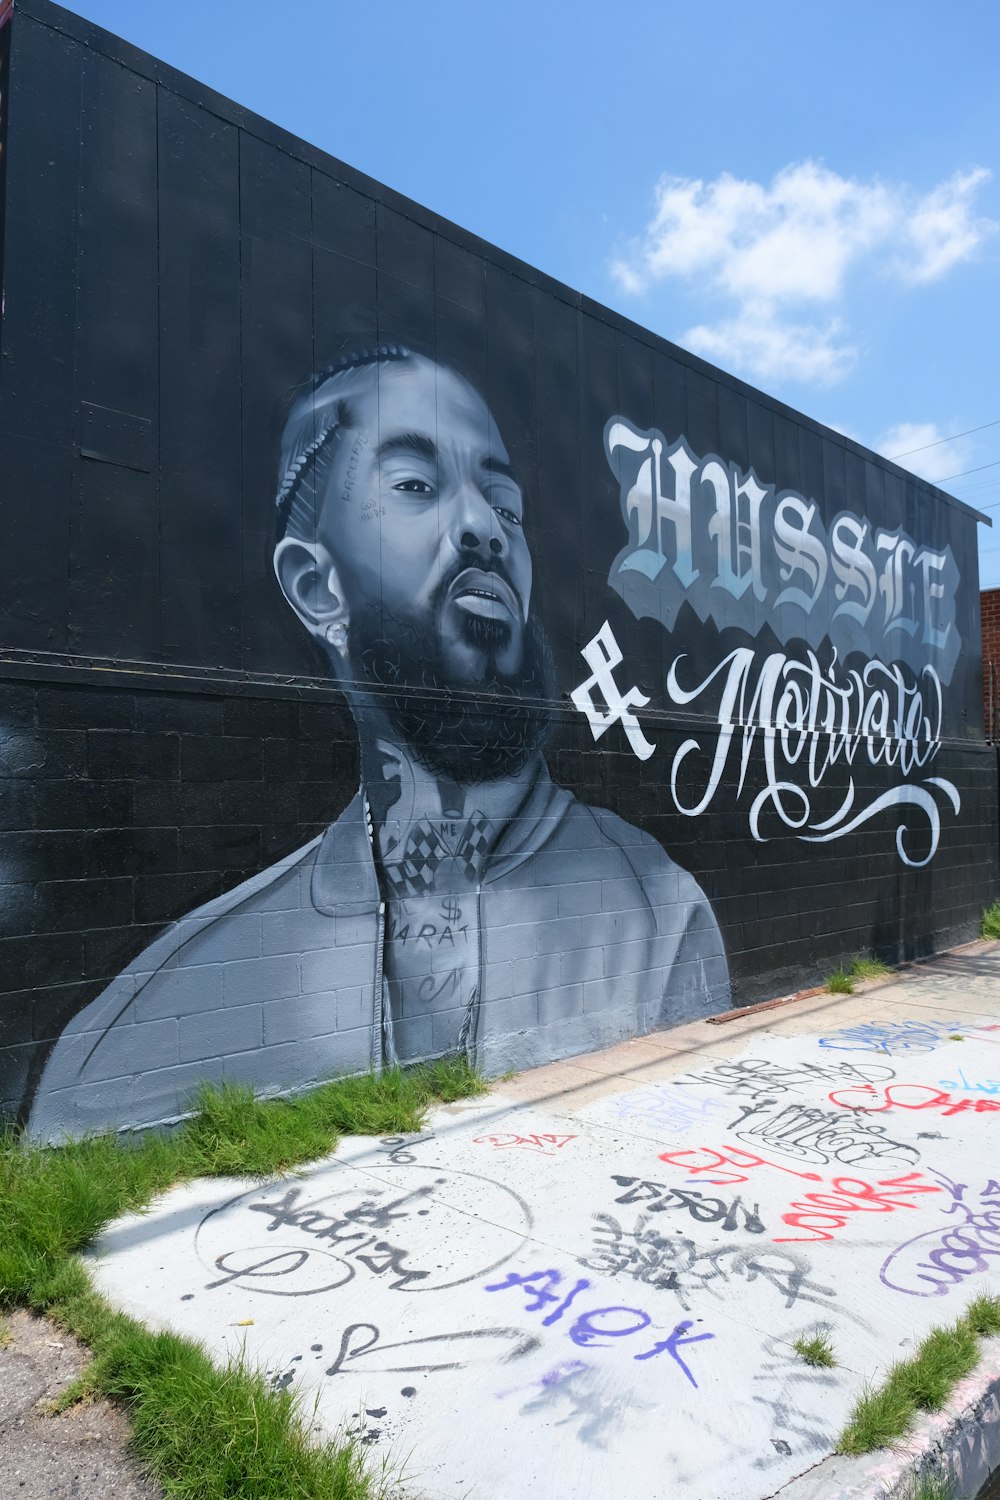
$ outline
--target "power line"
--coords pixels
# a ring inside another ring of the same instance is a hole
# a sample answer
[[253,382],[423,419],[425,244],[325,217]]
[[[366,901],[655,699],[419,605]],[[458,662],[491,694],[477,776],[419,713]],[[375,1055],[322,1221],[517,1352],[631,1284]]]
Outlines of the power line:
[[891,461],[923,451],[957,439],[986,429],[1000,424],[1000,419],[996,419],[981,426],[942,438],[916,448],[892,455],[886,455]]
[[954,492],[958,498],[967,500],[971,497],[978,496],[985,498],[1000,493],[996,482],[997,476],[990,476],[989,480],[981,480],[975,485],[963,487],[960,491],[956,485]]
[[936,480],[930,482],[938,486],[969,474],[978,473],[994,467],[1000,466],[1000,459],[984,465],[983,465],[949,476]]
[[986,478],[979,477],[975,479],[971,479],[965,484],[961,488],[964,493],[980,492],[984,490],[997,487],[997,476],[991,475]]

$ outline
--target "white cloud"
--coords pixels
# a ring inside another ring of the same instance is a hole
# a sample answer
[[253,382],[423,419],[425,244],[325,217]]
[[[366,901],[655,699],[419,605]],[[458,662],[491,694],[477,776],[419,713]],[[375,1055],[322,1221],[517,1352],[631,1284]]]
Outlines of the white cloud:
[[713,363],[753,370],[758,378],[765,381],[792,379],[808,383],[831,384],[842,378],[856,358],[856,349],[843,339],[840,320],[833,320],[824,326],[791,322],[778,316],[773,306],[759,303],[754,309],[743,309],[733,318],[692,327],[682,336],[684,345]]
[[965,438],[949,439],[948,431],[942,431],[935,422],[902,422],[891,427],[878,437],[873,445],[876,452],[894,460],[903,467],[933,483],[938,482],[963,470],[970,461],[971,446]]
[[990,174],[985,168],[975,168],[964,173],[958,173],[920,200],[906,223],[907,247],[897,261],[901,278],[915,284],[931,281],[947,273],[954,265],[970,257],[982,241],[998,227],[992,220],[972,217],[973,197],[979,187],[989,179]]
[[696,325],[680,338],[699,352],[767,379],[784,378],[829,383],[842,379],[858,354],[835,315],[848,275],[867,260],[906,286],[937,280],[974,253],[998,224],[974,214],[974,198],[990,175],[983,167],[960,172],[923,195],[906,185],[844,178],[814,160],[786,166],[766,185],[722,174],[712,181],[665,176],[656,187],[654,213],[643,234],[626,245],[611,264],[611,273],[625,292],[637,296],[665,278],[680,279],[730,306],[716,323]]

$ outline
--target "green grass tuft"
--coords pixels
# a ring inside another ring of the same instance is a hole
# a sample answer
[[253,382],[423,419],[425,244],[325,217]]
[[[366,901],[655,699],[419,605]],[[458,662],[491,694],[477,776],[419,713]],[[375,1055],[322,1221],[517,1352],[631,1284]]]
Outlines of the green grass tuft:
[[268,1175],[329,1153],[340,1134],[369,1135],[419,1131],[428,1105],[483,1093],[488,1085],[463,1058],[447,1058],[409,1068],[334,1080],[294,1099],[262,1101],[245,1085],[204,1086],[198,1097],[198,1113],[184,1129],[183,1151],[194,1155],[190,1175]]
[[981,937],[995,939],[1000,938],[1000,900],[994,902],[984,911],[981,923]]
[[836,1363],[831,1342],[825,1334],[817,1334],[810,1337],[800,1336],[792,1341],[792,1346],[805,1363],[817,1367],[833,1368]]
[[890,977],[892,973],[892,969],[878,958],[862,956],[854,959],[850,966],[850,973],[853,977],[861,979],[874,979]]
[[893,972],[891,968],[876,957],[859,956],[847,963],[841,963],[826,981],[826,988],[828,992],[836,994],[853,994],[856,980],[869,980],[889,977]]
[[264,1101],[243,1085],[204,1088],[197,1098],[197,1113],[170,1134],[150,1132],[125,1139],[102,1135],[56,1148],[40,1148],[11,1130],[0,1134],[0,1306],[24,1305],[53,1317],[91,1348],[94,1360],[60,1399],[60,1408],[92,1394],[123,1403],[132,1419],[135,1446],[151,1472],[177,1500],[377,1500],[385,1485],[366,1467],[361,1448],[352,1440],[316,1445],[300,1420],[296,1400],[287,1390],[275,1391],[242,1362],[220,1371],[197,1345],[172,1334],[154,1334],[109,1307],[93,1290],[78,1254],[116,1216],[142,1208],[175,1183],[201,1176],[264,1176],[331,1153],[340,1134],[387,1135],[420,1131],[427,1106],[485,1092],[488,1085],[464,1059],[449,1058],[419,1066],[333,1081],[295,1099]]
[[852,1410],[848,1423],[840,1437],[835,1451],[842,1454],[860,1454],[888,1446],[909,1430],[916,1413],[916,1408],[906,1392],[894,1383],[893,1374],[898,1367],[894,1366],[890,1371],[888,1381],[878,1389],[866,1382]]
[[1000,1335],[1000,1297],[983,1294],[974,1299],[964,1315],[964,1321],[971,1330],[980,1337]]
[[109,1307],[86,1286],[49,1310],[59,1323],[89,1343],[95,1357],[72,1391],[74,1398],[103,1396],[124,1406],[131,1418],[133,1447],[153,1477],[161,1482],[171,1496],[191,1500],[275,1500],[376,1500],[384,1487],[366,1466],[360,1447],[353,1442],[317,1444],[308,1437],[295,1396],[286,1390],[275,1391],[242,1360],[220,1371],[197,1345],[171,1333],[154,1333]]
[[918,1410],[938,1411],[946,1402],[956,1383],[976,1367],[980,1356],[977,1338],[1000,1332],[1000,1298],[980,1294],[952,1327],[932,1330],[920,1343],[911,1359],[892,1364],[882,1385],[877,1390],[866,1383],[835,1449],[841,1454],[859,1454],[890,1446],[908,1433]]
[[976,1335],[963,1319],[954,1328],[933,1330],[920,1344],[914,1357],[898,1366],[894,1376],[900,1387],[911,1399],[914,1406],[923,1410],[936,1411],[944,1405],[955,1384],[976,1366],[979,1356]]
[[905,1500],[953,1500],[954,1492],[954,1484],[946,1478],[932,1475],[924,1475],[915,1478],[906,1492]]
[[76,1405],[87,1400],[94,1394],[90,1371],[94,1368],[92,1361],[83,1373],[71,1380],[52,1398],[44,1403],[43,1410],[46,1415],[56,1416]]
[[[488,1092],[490,1086],[481,1073],[472,1068],[464,1056],[441,1058],[423,1065],[420,1070],[435,1098],[446,1103],[467,1097],[480,1096]],[[512,1071],[503,1076],[509,1079],[515,1075]]]

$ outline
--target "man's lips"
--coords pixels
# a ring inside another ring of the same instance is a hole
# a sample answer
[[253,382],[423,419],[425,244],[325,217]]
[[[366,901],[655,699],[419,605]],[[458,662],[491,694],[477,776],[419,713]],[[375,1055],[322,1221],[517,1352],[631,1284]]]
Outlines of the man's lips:
[[496,573],[475,568],[469,568],[462,571],[453,581],[448,590],[448,598],[463,609],[486,618],[501,619],[506,615],[521,624],[523,615],[519,600],[510,585]]

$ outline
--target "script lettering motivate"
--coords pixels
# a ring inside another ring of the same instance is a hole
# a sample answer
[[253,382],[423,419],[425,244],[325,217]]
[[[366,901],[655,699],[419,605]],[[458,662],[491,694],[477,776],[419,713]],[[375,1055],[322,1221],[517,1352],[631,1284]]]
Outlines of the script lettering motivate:
[[[862,670],[839,670],[835,661],[824,669],[811,649],[802,661],[776,651],[761,659],[751,647],[734,649],[706,677],[691,682],[685,656],[676,656],[665,678],[668,698],[676,706],[710,707],[717,722],[711,733],[686,738],[673,756],[670,768],[671,793],[678,812],[698,817],[713,800],[725,777],[742,793],[752,764],[764,766],[764,785],[754,796],[747,815],[751,834],[758,843],[767,840],[769,827],[790,830],[804,842],[823,843],[848,835],[883,812],[897,819],[896,848],[902,862],[919,868],[933,858],[939,844],[942,806],[960,812],[959,792],[944,778],[922,775],[941,748],[942,691],[935,667],[926,664],[920,679],[908,684],[901,666],[871,659]],[[860,791],[853,769],[858,756],[863,765],[897,770],[903,781],[870,798]],[[829,780],[837,783],[838,806],[832,816],[816,805]],[[910,831],[912,814],[918,814],[921,837]]]
[[[665,693],[673,707],[694,708],[715,720],[710,729],[685,739],[672,754],[669,769],[670,794],[677,811],[690,818],[703,815],[724,785],[734,785],[737,798],[763,773],[763,786],[754,791],[748,811],[749,829],[757,843],[783,830],[806,842],[820,844],[844,837],[883,814],[895,821],[895,845],[901,862],[918,869],[935,857],[940,841],[943,810],[958,815],[962,804],[956,785],[941,776],[923,774],[932,764],[942,744],[942,687],[934,665],[924,665],[920,678],[909,682],[901,666],[871,659],[861,668],[840,669],[835,659],[824,667],[810,648],[801,659],[777,651],[761,658],[752,647],[736,647],[703,677],[692,680],[686,654],[676,655],[666,674]],[[620,720],[633,751],[644,761],[656,750],[629,709],[649,702],[635,687],[622,694],[608,664],[570,694],[575,706],[586,714],[595,739]],[[624,658],[607,621],[582,653],[590,663],[597,647],[618,666]],[[862,788],[877,768],[893,773],[894,784],[873,795]],[[605,709],[594,704],[595,689],[604,696]],[[837,808],[828,812],[831,794]]]

